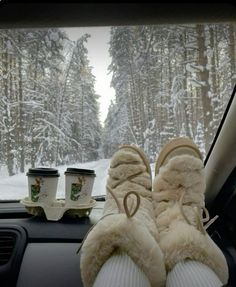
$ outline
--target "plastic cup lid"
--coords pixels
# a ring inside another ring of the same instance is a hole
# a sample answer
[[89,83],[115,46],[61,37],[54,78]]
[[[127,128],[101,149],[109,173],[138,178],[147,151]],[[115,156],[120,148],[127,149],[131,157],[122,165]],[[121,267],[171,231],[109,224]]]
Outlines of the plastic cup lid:
[[71,168],[67,168],[67,171],[66,169],[65,174],[73,174],[88,175],[95,176],[95,171],[93,170],[87,169]]
[[30,168],[27,173],[26,175],[29,176],[37,176],[54,177],[59,177],[59,174],[57,169],[51,168],[45,168],[41,167],[43,168]]

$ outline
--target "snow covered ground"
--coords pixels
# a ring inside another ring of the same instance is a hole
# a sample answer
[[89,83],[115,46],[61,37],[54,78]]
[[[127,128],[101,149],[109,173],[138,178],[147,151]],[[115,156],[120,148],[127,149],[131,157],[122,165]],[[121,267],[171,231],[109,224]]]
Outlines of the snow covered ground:
[[[0,170],[0,200],[22,199],[28,195],[28,186],[26,173],[19,174],[9,177],[5,171],[6,170]],[[110,162],[110,159],[101,159],[101,160],[80,164],[70,165],[69,167],[79,168],[94,169],[96,174],[92,195],[100,195],[105,194],[105,188],[108,170]],[[57,168],[60,174],[57,193],[57,198],[65,198],[65,178],[64,173],[68,166],[59,166]]]
[[[2,169],[0,172],[0,200],[10,200],[14,199],[18,200],[28,196],[28,185],[26,173],[19,174],[9,177],[6,171]],[[110,159],[102,159],[100,160],[91,162],[75,164],[76,165],[70,165],[69,167],[90,169],[94,169],[96,174],[92,195],[94,196],[99,195],[104,195],[106,191],[105,190],[106,183],[108,170],[109,169]],[[60,174],[57,193],[57,198],[65,198],[65,177],[64,173],[68,166],[59,166],[57,168]],[[152,172],[154,169],[154,164],[151,164]]]

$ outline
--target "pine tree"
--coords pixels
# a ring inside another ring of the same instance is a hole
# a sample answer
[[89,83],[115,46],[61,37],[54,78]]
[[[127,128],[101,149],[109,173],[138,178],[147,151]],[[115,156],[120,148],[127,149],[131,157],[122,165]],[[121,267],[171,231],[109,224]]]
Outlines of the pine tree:
[[[227,24],[219,24],[209,25],[205,24],[189,25],[177,25],[125,27],[113,27],[111,30],[110,53],[113,60],[109,70],[113,73],[112,84],[116,92],[116,101],[112,108],[114,114],[110,114],[105,126],[106,133],[119,130],[122,122],[120,118],[125,119],[122,128],[132,133],[114,133],[117,142],[134,142],[145,149],[152,161],[156,152],[160,150],[163,144],[171,138],[176,136],[183,135],[193,138],[197,137],[197,129],[199,120],[203,125],[205,149],[208,150],[220,120],[224,108],[230,94],[231,78],[234,66],[230,61],[234,59],[233,52],[235,48],[235,32],[233,27]],[[151,122],[155,123],[154,128],[150,129]]]
[[196,131],[196,135],[194,139],[196,144],[200,150],[201,153],[203,157],[204,158],[206,154],[205,147],[205,143],[204,134],[203,125],[199,122],[198,122]]
[[73,49],[71,60],[69,66],[66,89],[66,103],[67,111],[70,106],[71,108],[72,127],[73,127],[71,138],[72,137],[75,144],[77,145],[73,148],[79,150],[77,160],[83,161],[93,160],[97,159],[101,138],[101,125],[99,121],[99,114],[98,97],[94,90],[94,81],[95,81],[87,56],[87,48],[86,50],[85,45],[90,35],[85,35],[79,39]]

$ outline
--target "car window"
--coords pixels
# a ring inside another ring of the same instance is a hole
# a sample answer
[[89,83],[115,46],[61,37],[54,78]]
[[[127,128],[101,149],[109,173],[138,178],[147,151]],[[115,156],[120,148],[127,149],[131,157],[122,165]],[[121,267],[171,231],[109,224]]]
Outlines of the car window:
[[105,184],[111,156],[121,144],[135,144],[144,149],[149,158],[152,167],[160,149],[168,140],[180,136],[188,136],[194,140],[205,157],[210,147],[236,81],[235,39],[236,27],[235,23],[205,24],[198,24],[119,26],[107,27],[28,29],[0,29],[0,200],[13,199],[20,199],[27,196],[27,181],[26,172],[31,167],[55,167],[61,172],[57,197],[64,197],[64,173],[67,167],[74,167],[94,169],[96,173],[93,195],[105,194]]

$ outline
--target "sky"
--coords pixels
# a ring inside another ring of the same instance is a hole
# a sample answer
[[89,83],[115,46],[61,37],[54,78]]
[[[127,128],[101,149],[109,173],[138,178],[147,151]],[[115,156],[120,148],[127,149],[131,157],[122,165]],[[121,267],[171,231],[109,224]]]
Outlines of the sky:
[[114,89],[110,87],[110,84],[112,75],[108,73],[108,67],[111,62],[111,60],[109,53],[110,27],[85,27],[83,28],[64,28],[68,36],[71,40],[75,41],[79,38],[86,33],[90,34],[91,36],[88,40],[86,47],[88,50],[88,58],[93,69],[92,70],[94,76],[96,80],[95,83],[95,92],[100,96],[99,100],[100,106],[100,118],[102,125],[106,118],[108,110],[111,100],[115,98],[115,93]]

